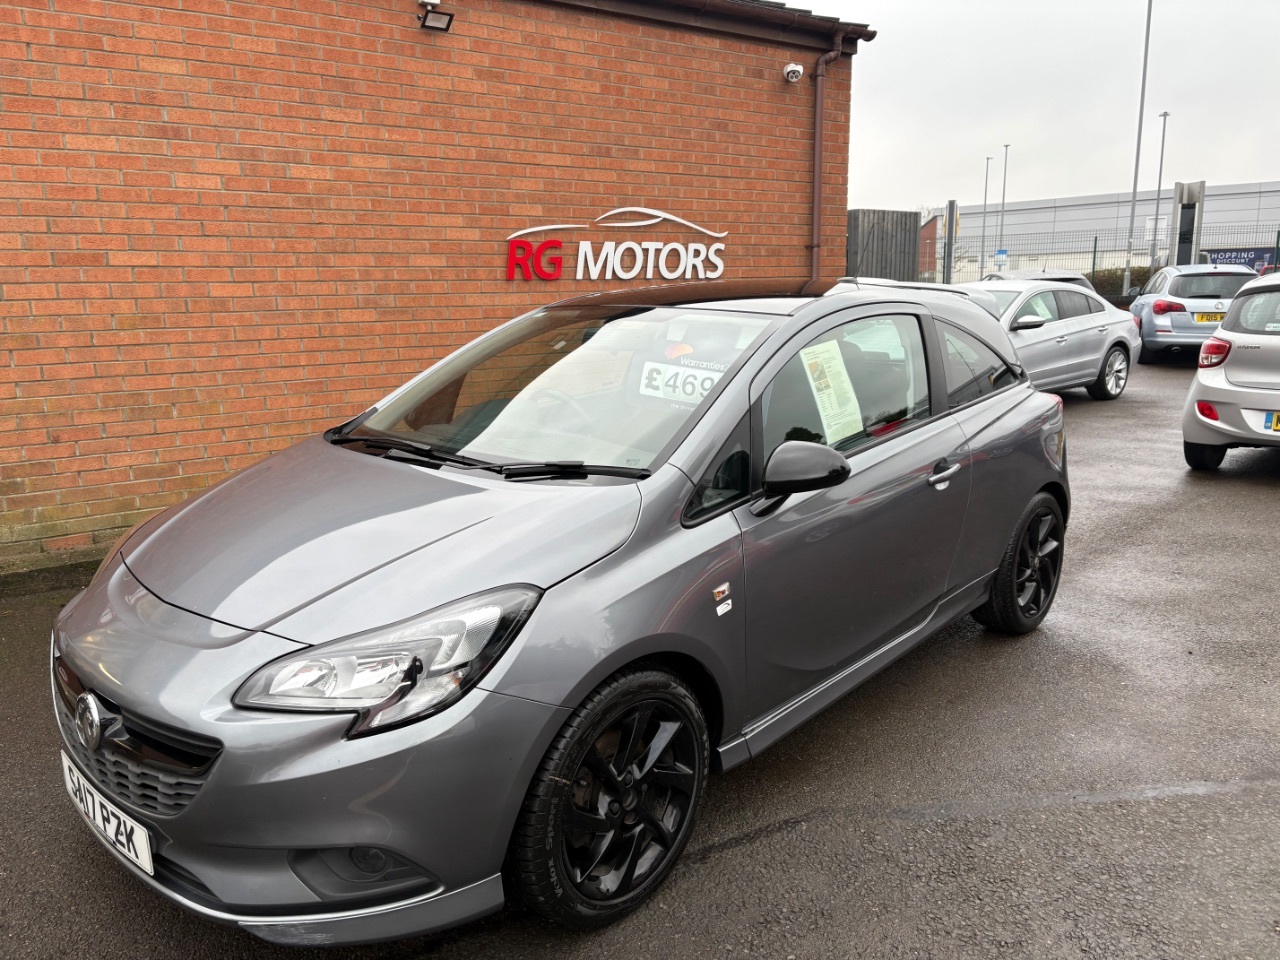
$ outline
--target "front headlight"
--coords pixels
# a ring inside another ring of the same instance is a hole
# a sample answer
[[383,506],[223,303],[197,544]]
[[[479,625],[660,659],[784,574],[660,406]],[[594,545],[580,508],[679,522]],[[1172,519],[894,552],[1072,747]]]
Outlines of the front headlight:
[[237,706],[263,709],[336,712],[353,711],[360,715],[349,735],[375,732],[428,716],[456,701],[481,678],[518,632],[540,598],[542,592],[531,586],[513,586],[478,594],[403,622],[327,643],[274,661],[252,675],[232,699]]

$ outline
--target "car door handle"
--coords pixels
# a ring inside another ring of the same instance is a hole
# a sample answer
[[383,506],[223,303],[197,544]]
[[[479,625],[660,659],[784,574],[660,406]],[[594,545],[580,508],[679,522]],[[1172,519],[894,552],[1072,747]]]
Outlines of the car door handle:
[[1055,339],[1055,342],[1060,343],[1067,342],[1068,338],[1067,336],[1062,336]]
[[1104,325],[1100,326],[1096,329],[1100,332],[1105,332],[1108,330],[1108,326]]
[[956,463],[945,469],[937,470],[927,478],[929,485],[934,486],[945,485],[961,468],[961,463]]

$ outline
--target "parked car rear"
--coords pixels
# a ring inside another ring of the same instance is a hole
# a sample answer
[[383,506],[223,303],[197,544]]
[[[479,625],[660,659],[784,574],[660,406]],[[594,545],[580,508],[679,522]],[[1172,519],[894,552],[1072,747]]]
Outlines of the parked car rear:
[[1228,449],[1238,447],[1280,446],[1280,276],[1273,275],[1246,283],[1239,291],[1219,330],[1202,345],[1197,373],[1189,391],[1183,415],[1184,456],[1188,465],[1194,470],[1213,470],[1220,466]]
[[1230,308],[1234,296],[1246,282],[1259,275],[1251,268],[1239,265],[1198,265],[1166,266],[1152,276],[1129,308],[1140,329],[1143,348],[1139,363],[1152,363],[1162,354],[1197,350],[1216,330]]

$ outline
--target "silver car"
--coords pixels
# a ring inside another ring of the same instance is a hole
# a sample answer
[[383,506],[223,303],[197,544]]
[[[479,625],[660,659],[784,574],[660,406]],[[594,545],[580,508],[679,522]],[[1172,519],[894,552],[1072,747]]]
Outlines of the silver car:
[[1092,397],[1101,401],[1119,398],[1128,382],[1130,364],[1142,347],[1132,315],[1112,306],[1096,294],[1065,283],[1022,280],[988,281],[964,285],[987,292],[998,302],[1000,321],[1008,333],[1028,374],[1038,388],[1052,390],[1084,386]]
[[1153,363],[1162,355],[1188,351],[1194,353],[1216,330],[1243,284],[1259,275],[1251,268],[1238,265],[1215,265],[1198,264],[1164,267],[1153,275],[1130,306],[1130,311],[1140,328],[1143,349],[1139,363]]
[[1280,276],[1271,275],[1248,282],[1240,288],[1218,331],[1201,346],[1198,370],[1190,388],[1183,414],[1184,453],[1187,464],[1194,470],[1217,470],[1229,448],[1280,446]]
[[1011,635],[1035,630],[1054,602],[1070,501],[1061,400],[1031,387],[1000,324],[958,296],[882,288],[817,298],[773,285],[698,284],[585,297],[530,312],[463,347],[353,420],[294,445],[132,530],[55,622],[50,662],[66,789],[90,828],[133,876],[188,909],[283,944],[340,944],[395,938],[440,929],[498,910],[509,895],[572,928],[596,928],[639,906],[664,879],[691,836],[708,775],[746,762],[947,623],[966,614]]

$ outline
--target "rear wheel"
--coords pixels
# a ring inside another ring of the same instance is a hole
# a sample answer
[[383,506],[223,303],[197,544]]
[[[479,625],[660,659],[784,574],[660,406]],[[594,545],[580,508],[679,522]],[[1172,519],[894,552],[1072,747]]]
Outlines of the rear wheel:
[[1108,351],[1097,379],[1086,388],[1091,397],[1097,400],[1112,400],[1117,398],[1124,392],[1129,373],[1129,362],[1124,350],[1118,346],[1114,346]]
[[1225,446],[1193,443],[1184,441],[1184,457],[1187,464],[1192,470],[1201,471],[1216,471],[1223,462],[1226,451]]
[[548,919],[581,931],[604,926],[637,908],[663,882],[690,837],[700,802],[710,761],[706,723],[696,698],[677,677],[643,665],[620,671],[595,690],[563,725],[531,783],[514,833],[507,864],[511,886],[523,902]]
[[1153,348],[1143,345],[1141,348],[1137,358],[1137,362],[1142,365],[1155,365],[1158,361],[1158,351]]
[[979,623],[994,631],[1017,635],[1028,633],[1037,628],[1047,614],[1056,594],[1062,568],[1065,525],[1057,500],[1049,493],[1041,492],[1031,499],[1019,520],[996,574],[988,600],[972,614]]

